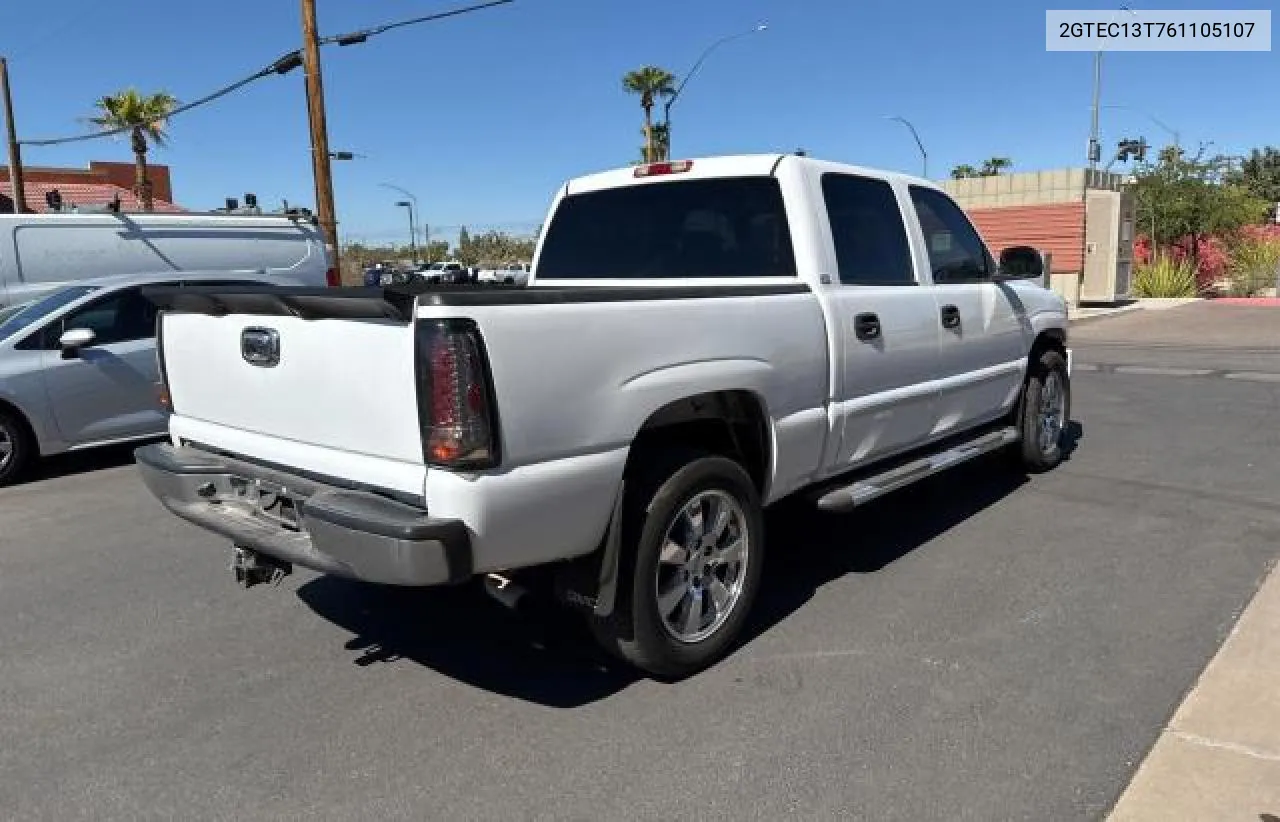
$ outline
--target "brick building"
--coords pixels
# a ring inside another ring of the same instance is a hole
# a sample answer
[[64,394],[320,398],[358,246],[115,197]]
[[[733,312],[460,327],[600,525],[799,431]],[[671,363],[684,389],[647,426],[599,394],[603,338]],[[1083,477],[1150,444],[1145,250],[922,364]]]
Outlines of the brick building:
[[[24,191],[28,210],[39,213],[49,211],[44,195],[49,191],[57,188],[65,205],[102,207],[119,195],[122,209],[126,211],[141,211],[141,204],[133,193],[135,168],[133,163],[92,161],[87,168],[59,168],[32,166],[23,166]],[[155,211],[162,212],[182,211],[173,203],[170,170],[166,165],[148,164],[148,177],[151,181]],[[13,195],[8,166],[0,166],[0,213],[14,213]]]
[[1134,229],[1134,197],[1124,182],[1124,175],[1077,168],[951,180],[941,184],[967,213],[994,252],[1015,245],[1031,245],[1052,255],[1050,285],[1071,302],[1114,302],[1129,295],[1132,269]]

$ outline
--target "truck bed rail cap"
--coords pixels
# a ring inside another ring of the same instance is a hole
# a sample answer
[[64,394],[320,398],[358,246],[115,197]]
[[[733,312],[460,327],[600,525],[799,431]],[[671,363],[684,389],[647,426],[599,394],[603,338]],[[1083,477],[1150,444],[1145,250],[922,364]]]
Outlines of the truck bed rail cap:
[[162,310],[222,316],[230,313],[275,316],[292,316],[304,319],[387,319],[408,323],[414,315],[416,295],[391,288],[363,287],[344,288],[256,285],[234,286],[166,286],[143,287],[142,295]]

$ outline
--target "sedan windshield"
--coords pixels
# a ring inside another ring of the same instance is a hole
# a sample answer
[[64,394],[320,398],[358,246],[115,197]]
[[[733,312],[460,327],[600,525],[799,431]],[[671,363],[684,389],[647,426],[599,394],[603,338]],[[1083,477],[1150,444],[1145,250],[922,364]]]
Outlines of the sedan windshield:
[[0,340],[10,337],[51,313],[88,294],[97,290],[98,286],[77,285],[61,289],[34,301],[0,310]]

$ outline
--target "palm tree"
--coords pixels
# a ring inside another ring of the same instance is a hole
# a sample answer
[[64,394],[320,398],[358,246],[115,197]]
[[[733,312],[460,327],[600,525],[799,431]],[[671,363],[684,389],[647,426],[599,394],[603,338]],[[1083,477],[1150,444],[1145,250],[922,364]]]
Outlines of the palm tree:
[[950,176],[954,179],[961,179],[974,177],[978,176],[978,172],[972,165],[962,164],[953,168]]
[[675,76],[670,72],[657,66],[645,66],[639,69],[629,72],[623,78],[623,87],[626,92],[639,95],[642,108],[644,110],[645,158],[647,162],[654,162],[655,155],[655,144],[652,117],[652,111],[659,98],[672,96],[675,92]]
[[669,160],[669,130],[667,122],[653,123],[650,128],[650,132],[652,136],[653,156],[653,161],[658,162]]
[[984,163],[981,174],[981,176],[998,176],[1002,170],[1012,167],[1012,160],[1006,157],[992,157]]
[[135,182],[134,191],[145,211],[153,211],[152,186],[147,174],[146,158],[149,143],[158,146],[165,146],[167,119],[179,102],[171,95],[163,91],[144,96],[135,89],[130,88],[112,95],[101,97],[95,104],[98,114],[90,119],[91,123],[106,131],[126,129],[131,131],[131,147],[135,157]]

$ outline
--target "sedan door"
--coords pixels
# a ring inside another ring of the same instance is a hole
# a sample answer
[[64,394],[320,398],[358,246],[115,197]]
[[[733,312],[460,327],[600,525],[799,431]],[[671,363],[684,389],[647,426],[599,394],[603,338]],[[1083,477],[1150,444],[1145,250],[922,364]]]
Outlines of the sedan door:
[[1019,395],[1033,336],[1024,306],[1010,286],[990,280],[997,267],[981,238],[959,206],[941,191],[919,186],[909,187],[932,277],[940,367],[936,436],[956,433],[990,422],[1009,411]]
[[828,291],[830,308],[837,314],[830,320],[840,331],[834,416],[840,427],[837,450],[828,460],[830,473],[837,473],[923,445],[935,426],[938,347],[933,294],[916,277],[901,206],[889,181],[873,177],[834,172],[822,174],[821,184],[839,279]]
[[[64,440],[72,447],[101,442],[164,434],[167,416],[158,403],[155,387],[158,379],[155,346],[155,308],[135,287],[116,292],[88,303],[46,327],[41,338],[45,389],[55,422]],[[63,351],[58,342],[65,330],[86,329],[95,332],[92,344],[74,351]]]

